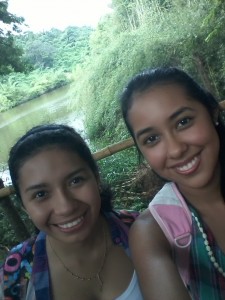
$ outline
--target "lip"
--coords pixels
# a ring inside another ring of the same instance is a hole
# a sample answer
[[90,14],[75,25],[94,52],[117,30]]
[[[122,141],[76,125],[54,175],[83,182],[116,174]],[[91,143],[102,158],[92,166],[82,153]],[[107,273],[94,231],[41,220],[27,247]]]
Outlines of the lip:
[[200,162],[200,156],[198,155],[196,155],[191,158],[177,164],[172,167],[177,170],[176,171],[176,172],[183,175],[188,175],[193,173],[198,169]]
[[84,222],[85,214],[82,215],[78,217],[68,221],[64,221],[56,224],[52,224],[55,226],[61,231],[66,232],[70,232],[76,230],[77,230],[82,226]]

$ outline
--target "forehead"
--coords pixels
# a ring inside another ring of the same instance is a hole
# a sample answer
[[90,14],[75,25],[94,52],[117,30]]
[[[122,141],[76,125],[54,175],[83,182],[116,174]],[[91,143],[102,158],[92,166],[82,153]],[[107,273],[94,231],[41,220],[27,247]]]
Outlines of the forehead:
[[52,143],[54,144],[49,144],[41,146],[33,147],[35,148],[31,149],[30,153],[29,153],[23,157],[22,157],[20,166],[22,167],[25,163],[30,161],[37,157],[43,157],[48,153],[52,152],[67,153],[75,154],[75,155],[79,156],[78,150],[77,152],[76,149],[74,149],[66,144],[59,144],[61,143],[56,144]]
[[161,99],[165,101],[170,98],[184,100],[188,100],[192,99],[192,100],[198,101],[197,99],[193,99],[190,97],[188,92],[184,86],[174,83],[159,83],[150,87],[143,91],[141,91],[134,93],[133,98],[133,103],[141,99],[148,98],[152,100],[154,100],[154,98],[159,99]]
[[201,109],[205,110],[204,106],[199,102],[195,99],[191,98],[183,87],[175,84],[170,84],[166,85],[160,85],[154,86],[147,90],[143,92],[136,93],[133,97],[133,102],[131,107],[128,113],[128,121],[135,132],[136,127],[140,127],[142,123],[147,120],[153,122],[160,122],[167,119],[178,110],[183,107],[187,107],[191,109]]
[[41,149],[37,152],[25,159],[19,170],[19,175],[21,175],[24,171],[29,172],[39,171],[43,170],[43,171],[47,169],[47,168],[51,168],[53,170],[62,170],[58,167],[61,166],[61,167],[65,166],[65,167],[83,164],[83,165],[87,164],[79,155],[78,153],[69,149],[64,149],[61,147],[53,146],[55,147],[47,147]]

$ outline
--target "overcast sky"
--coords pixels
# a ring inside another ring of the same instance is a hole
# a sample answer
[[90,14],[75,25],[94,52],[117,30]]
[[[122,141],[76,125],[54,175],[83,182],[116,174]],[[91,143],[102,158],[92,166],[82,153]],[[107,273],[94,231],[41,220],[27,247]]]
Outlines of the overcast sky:
[[100,18],[105,14],[110,11],[109,5],[111,2],[111,0],[46,0],[8,0],[9,5],[8,7],[8,11],[18,16],[21,16],[25,18],[25,23],[29,25],[29,30],[36,32],[45,30],[49,30],[54,27],[63,30],[69,26],[84,26],[82,25],[96,26]]

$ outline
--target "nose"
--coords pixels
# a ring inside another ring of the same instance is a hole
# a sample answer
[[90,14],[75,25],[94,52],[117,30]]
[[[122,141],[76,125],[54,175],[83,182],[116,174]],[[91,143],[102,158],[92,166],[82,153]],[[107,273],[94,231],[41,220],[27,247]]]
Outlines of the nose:
[[174,135],[169,135],[171,136],[167,137],[167,141],[166,145],[167,149],[167,156],[170,158],[179,158],[186,152],[187,148],[187,144],[179,137]]
[[78,200],[74,199],[70,193],[65,189],[58,188],[53,198],[53,205],[55,214],[62,215],[67,215],[71,214],[72,211],[78,207]]

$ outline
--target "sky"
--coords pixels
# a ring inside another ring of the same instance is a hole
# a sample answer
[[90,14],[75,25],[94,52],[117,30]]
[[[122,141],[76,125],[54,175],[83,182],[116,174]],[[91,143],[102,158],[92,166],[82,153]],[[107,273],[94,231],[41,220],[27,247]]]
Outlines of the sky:
[[83,26],[85,25],[95,27],[102,16],[111,11],[109,6],[112,0],[43,0],[8,0],[8,11],[18,16],[24,17],[26,23],[30,27],[26,29],[35,32],[46,31],[52,28],[56,28],[62,30],[69,26]]

